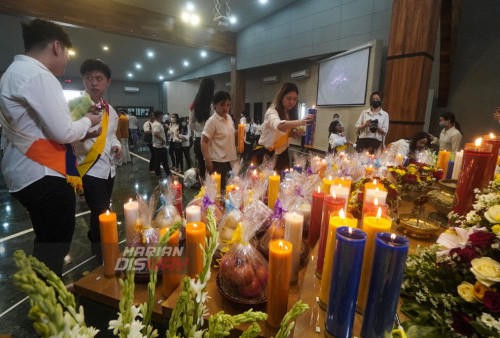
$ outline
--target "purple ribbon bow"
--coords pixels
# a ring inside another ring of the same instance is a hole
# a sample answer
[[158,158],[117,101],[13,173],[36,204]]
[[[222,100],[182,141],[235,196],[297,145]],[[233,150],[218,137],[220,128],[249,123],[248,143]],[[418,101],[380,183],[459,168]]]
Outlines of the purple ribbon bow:
[[314,174],[314,173],[311,167],[308,167],[306,171],[308,177],[309,176],[310,176]]
[[210,205],[214,205],[215,204],[213,200],[212,202],[209,197],[205,194],[203,197],[203,209],[206,210]]
[[279,199],[277,199],[274,206],[274,212],[272,216],[271,215],[271,219],[282,219],[283,217],[283,215],[286,211],[283,207]]

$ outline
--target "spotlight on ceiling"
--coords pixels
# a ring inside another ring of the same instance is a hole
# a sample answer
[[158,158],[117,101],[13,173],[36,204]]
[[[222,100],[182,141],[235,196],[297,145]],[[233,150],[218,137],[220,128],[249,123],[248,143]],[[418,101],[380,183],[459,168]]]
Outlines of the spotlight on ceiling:
[[133,77],[133,73],[129,72],[128,71],[127,76],[128,78],[132,78]]
[[135,68],[139,70],[142,69],[142,65],[140,63],[136,63],[135,66]]
[[190,64],[188,60],[184,60],[183,63],[184,67],[188,67]]
[[155,54],[153,51],[149,50],[148,50],[146,54],[147,54],[148,58],[152,58],[156,55]]
[[200,56],[203,58],[205,58],[207,56],[207,52],[203,50],[200,52]]
[[174,70],[173,69],[169,69],[168,72],[170,75],[174,74]]

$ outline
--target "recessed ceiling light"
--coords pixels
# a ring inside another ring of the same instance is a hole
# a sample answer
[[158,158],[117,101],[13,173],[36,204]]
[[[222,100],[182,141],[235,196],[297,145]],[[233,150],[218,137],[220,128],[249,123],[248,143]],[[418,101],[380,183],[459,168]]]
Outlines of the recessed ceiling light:
[[260,0],[259,1],[261,4],[265,4],[269,1],[265,0]]
[[183,63],[184,66],[187,67],[188,67],[190,63],[189,62],[188,60],[184,60]]
[[173,69],[170,69],[168,70],[169,74],[172,74],[170,75],[174,74],[174,70]]
[[142,65],[140,63],[136,63],[135,66],[136,69],[142,69]]
[[189,13],[183,11],[181,14],[181,19],[185,22],[187,23],[188,21],[189,23],[190,17]]
[[164,79],[165,78],[161,75],[159,75],[158,78],[160,81]]
[[198,15],[194,14],[192,14],[190,18],[190,23],[193,25],[198,25],[200,22],[200,17]]
[[200,52],[200,56],[204,58],[207,56],[207,52],[203,50]]
[[195,7],[193,3],[191,2],[187,2],[186,5],[186,10],[190,12],[194,11]]
[[129,72],[127,73],[127,77],[132,78],[133,77],[133,73]]
[[148,52],[147,50],[147,55],[149,58],[153,58],[155,55],[155,53],[153,51],[149,50]]
[[231,16],[229,19],[229,20],[231,24],[236,24],[237,20],[238,19],[234,16]]
[[73,49],[69,49],[71,50],[68,50],[68,53],[71,57],[72,56],[76,55],[76,53]]
[[109,47],[108,46],[104,46],[101,48],[105,51],[108,51],[109,49]]

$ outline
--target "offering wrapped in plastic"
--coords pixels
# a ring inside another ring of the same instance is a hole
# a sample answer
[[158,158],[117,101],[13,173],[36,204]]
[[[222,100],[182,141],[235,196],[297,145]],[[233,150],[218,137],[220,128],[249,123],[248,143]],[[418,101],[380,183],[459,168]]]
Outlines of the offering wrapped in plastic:
[[250,240],[254,235],[264,221],[267,215],[265,214],[254,213],[255,210],[249,205],[244,211],[243,216],[243,220],[238,224],[237,229],[234,233],[232,241],[234,243],[226,254],[221,258],[218,280],[221,292],[225,297],[237,302],[258,304],[265,301],[267,297],[267,280],[268,268],[266,259],[250,244]]
[[230,241],[234,231],[242,220],[242,215],[241,208],[243,204],[244,196],[244,191],[238,187],[228,193],[228,199],[226,202],[226,212],[220,220],[218,224],[219,237],[222,244],[226,241]]
[[166,228],[170,226],[178,221],[182,221],[182,218],[177,209],[174,205],[174,201],[176,196],[175,190],[171,188],[170,180],[164,180],[160,185],[160,193],[159,195],[160,205],[155,218],[154,225],[158,230]]
[[192,205],[196,205],[200,206],[201,210],[201,222],[208,224],[207,217],[208,207],[212,205],[214,210],[214,217],[217,224],[224,213],[222,206],[216,202],[217,194],[217,184],[211,175],[207,174],[204,183],[204,185],[201,189],[199,194],[190,202],[188,204],[186,208]]

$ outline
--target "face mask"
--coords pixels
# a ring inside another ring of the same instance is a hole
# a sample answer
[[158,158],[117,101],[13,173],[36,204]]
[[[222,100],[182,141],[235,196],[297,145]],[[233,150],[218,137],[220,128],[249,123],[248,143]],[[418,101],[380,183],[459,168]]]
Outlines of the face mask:
[[181,123],[182,126],[186,126],[186,123],[184,122]]
[[374,108],[379,108],[381,105],[381,101],[370,101],[370,105]]
[[439,126],[443,128],[447,126],[447,123],[443,121],[441,121],[440,123],[439,121]]

